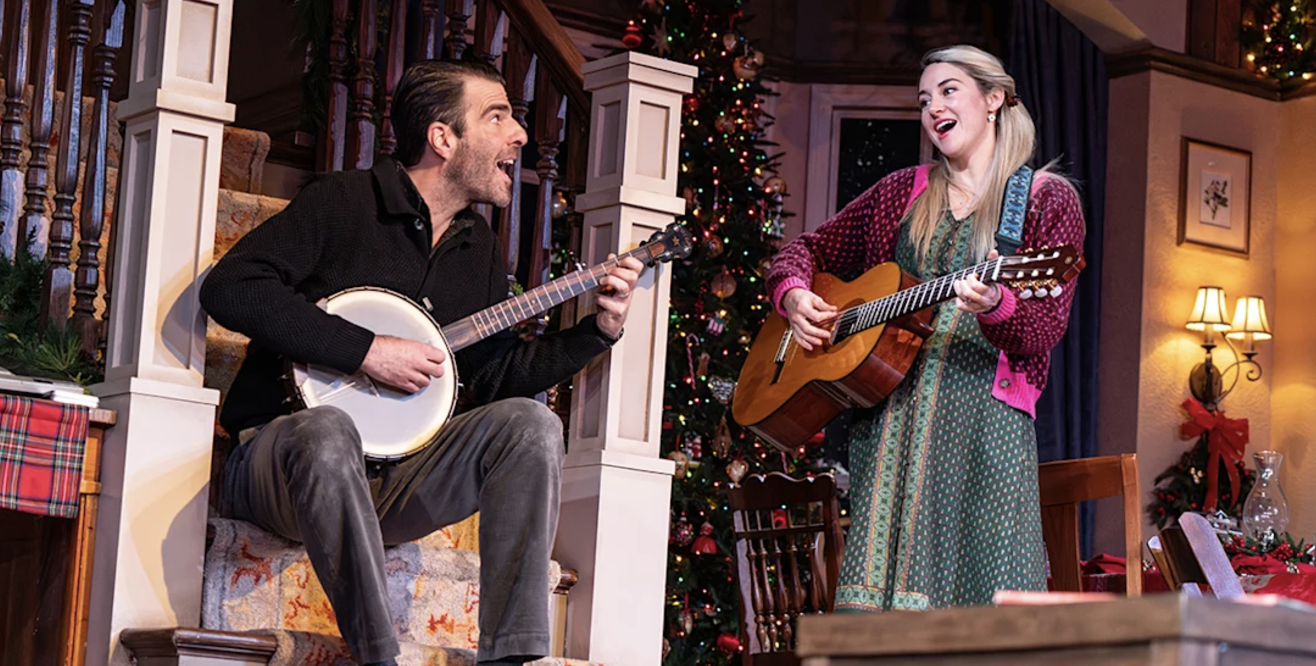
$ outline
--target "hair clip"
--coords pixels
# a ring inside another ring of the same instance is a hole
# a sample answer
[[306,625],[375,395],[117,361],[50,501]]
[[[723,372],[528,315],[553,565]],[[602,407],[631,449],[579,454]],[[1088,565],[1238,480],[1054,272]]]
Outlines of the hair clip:
[[1011,107],[1015,106],[1020,103],[1020,98],[1014,94],[1006,93],[1006,104]]

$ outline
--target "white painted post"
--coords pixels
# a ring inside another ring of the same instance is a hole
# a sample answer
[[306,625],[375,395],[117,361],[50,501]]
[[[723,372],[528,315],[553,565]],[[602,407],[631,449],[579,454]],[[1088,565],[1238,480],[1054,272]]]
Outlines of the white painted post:
[[119,190],[119,225],[107,348],[106,381],[92,389],[119,418],[105,440],[103,481],[93,577],[87,665],[129,664],[129,657],[117,641],[120,630],[199,625],[209,477],[217,391],[203,388],[206,319],[196,296],[203,274],[212,262],[223,125],[234,118],[234,107],[225,101],[233,0],[138,0],[129,97],[118,108],[119,118],[127,122]]
[[[581,579],[569,596],[567,655],[615,666],[655,666],[660,663],[670,495],[674,463],[659,457],[670,278],[670,267],[661,265],[645,272],[634,295],[623,339],[607,354],[594,361],[575,378],[570,436],[563,478],[562,509],[555,555],[562,564],[577,570]],[[584,252],[587,263],[601,263],[607,254],[630,250],[685,211],[685,200],[676,195],[682,96],[691,91],[697,68],[630,52],[585,64],[585,89],[593,93],[586,193],[577,198],[577,209],[584,213]]]

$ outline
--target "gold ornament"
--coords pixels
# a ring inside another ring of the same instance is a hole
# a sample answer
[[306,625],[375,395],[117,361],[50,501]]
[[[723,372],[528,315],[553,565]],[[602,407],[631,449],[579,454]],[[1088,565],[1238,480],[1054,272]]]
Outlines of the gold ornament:
[[714,277],[710,285],[714,295],[721,299],[726,299],[734,295],[737,285],[735,278],[728,270],[724,268],[721,273]]
[[739,41],[739,36],[733,32],[729,32],[724,34],[722,39],[725,50],[730,51],[736,47]]
[[749,57],[755,65],[756,68],[763,66],[765,63],[765,57],[762,51],[754,50]]
[[716,258],[722,254],[724,248],[722,239],[718,235],[714,234],[706,239],[704,243],[708,257],[711,258]]
[[780,176],[774,175],[765,180],[763,187],[765,193],[772,194],[779,193],[785,195],[788,191],[786,182]]
[[772,265],[772,261],[771,257],[765,257],[759,261],[757,268],[760,276],[766,276]]
[[743,80],[750,80],[758,77],[758,65],[751,56],[742,56],[736,58],[733,62],[732,68],[734,75]]
[[720,132],[729,133],[734,130],[731,118],[726,115],[720,115],[714,122],[715,129]]
[[686,453],[679,451],[672,451],[667,457],[675,462],[675,469],[673,473],[674,477],[678,478],[684,478],[688,471],[689,467],[689,458]]
[[726,467],[727,474],[733,483],[739,484],[744,477],[748,470],[748,464],[743,460],[738,459],[730,462]]

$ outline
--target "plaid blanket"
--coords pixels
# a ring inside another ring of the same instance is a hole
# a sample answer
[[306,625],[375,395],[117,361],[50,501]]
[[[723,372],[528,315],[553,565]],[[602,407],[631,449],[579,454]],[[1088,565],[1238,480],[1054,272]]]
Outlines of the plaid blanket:
[[0,394],[0,508],[64,518],[75,518],[78,512],[84,448],[89,426],[89,412],[87,408],[8,394]]

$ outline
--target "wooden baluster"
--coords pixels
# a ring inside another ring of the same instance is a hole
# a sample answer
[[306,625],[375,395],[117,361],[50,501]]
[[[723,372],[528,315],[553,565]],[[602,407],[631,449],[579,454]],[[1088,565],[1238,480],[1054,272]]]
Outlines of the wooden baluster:
[[375,149],[374,98],[376,37],[377,0],[360,0],[360,12],[357,18],[357,60],[352,86],[352,110],[347,135],[347,155],[351,168],[368,169],[372,166]]
[[460,60],[467,46],[465,34],[471,11],[471,0],[447,0],[447,36],[444,43],[446,55],[448,60]]
[[[504,56],[504,74],[513,117],[522,127],[526,127],[526,119],[534,88],[533,68],[534,60],[524,41],[514,29],[508,33],[507,50]],[[516,274],[519,262],[523,150],[518,150],[511,174],[513,185],[511,204],[500,211],[500,220],[498,229],[499,239],[505,255],[507,272],[512,275]]]
[[[763,607],[762,620],[766,628],[768,642],[764,644],[769,647],[769,651],[776,651],[779,639],[778,630],[778,619],[776,611],[775,598],[772,592],[772,574],[766,539],[759,539],[759,554],[761,577]],[[770,530],[771,520],[769,516],[768,525]]]
[[562,115],[565,109],[565,99],[551,79],[546,69],[541,66],[536,76],[536,136],[540,158],[536,165],[539,181],[539,194],[536,208],[534,233],[535,245],[531,250],[531,262],[528,286],[533,287],[547,282],[551,263],[552,235],[552,203],[555,195],[554,188],[558,175],[556,158],[562,138],[563,122]]
[[[20,156],[22,148],[22,124],[27,105],[23,95],[28,79],[30,44],[31,0],[16,0],[10,17],[11,31],[7,58],[5,113],[0,128],[0,238],[4,238],[0,251],[9,256],[14,256],[23,189]],[[6,0],[7,9],[11,0]]]
[[793,633],[791,629],[788,597],[785,588],[786,567],[783,561],[780,545],[780,537],[771,539],[772,549],[771,557],[776,574],[774,590],[777,612],[777,625],[779,629],[779,639],[784,650],[793,647]]
[[34,29],[35,74],[29,148],[30,152],[26,176],[26,201],[23,214],[18,224],[16,241],[20,247],[26,246],[30,235],[35,243],[27,249],[35,256],[44,256],[46,245],[46,197],[48,189],[48,175],[50,140],[53,116],[53,101],[55,90],[55,56],[57,44],[58,0],[45,0],[33,25]]
[[441,46],[443,29],[442,10],[440,4],[441,0],[421,0],[421,12],[422,16],[419,49],[416,60],[432,60],[440,58],[442,54]]
[[70,13],[67,24],[69,46],[57,160],[55,205],[49,232],[48,264],[44,278],[41,299],[41,325],[53,325],[63,330],[67,325],[72,297],[73,273],[70,267],[70,256],[73,240],[73,206],[76,199],[79,169],[79,148],[82,130],[83,71],[86,47],[90,39],[90,20],[94,0],[68,0],[67,6]]
[[[762,583],[767,578],[764,569],[763,556],[758,539],[746,538],[750,573],[752,580],[752,595],[755,614],[755,628],[760,644],[765,650],[770,651],[772,645],[770,631],[771,624],[768,616],[766,587]],[[750,513],[754,523],[751,533],[762,529],[761,511],[753,509]]]
[[396,139],[391,118],[393,95],[404,69],[406,33],[406,18],[407,0],[394,0],[391,9],[383,89],[384,89],[380,131],[381,154],[392,155],[396,148]]
[[89,138],[80,217],[80,251],[75,279],[74,328],[79,334],[84,353],[94,358],[100,335],[99,325],[95,317],[95,301],[99,279],[99,264],[100,238],[103,230],[107,193],[107,172],[106,165],[110,132],[108,113],[118,51],[122,44],[126,6],[123,0],[115,0],[102,41],[93,49],[92,82],[95,96]]
[[346,74],[348,59],[346,31],[348,20],[348,0],[333,0],[329,49],[329,70],[330,88],[326,106],[325,134],[319,146],[320,150],[316,169],[322,172],[343,170],[347,128],[348,92]]
[[503,52],[503,45],[500,36],[500,29],[505,21],[505,17],[492,0],[478,0],[476,12],[475,48],[479,58],[490,65],[494,65],[498,57]]
[[[799,560],[800,552],[796,544],[796,536],[789,536],[787,540],[787,554],[790,578],[787,586],[788,602],[786,612],[788,625],[793,631],[795,619],[802,614],[804,607],[804,596],[803,583],[800,573]],[[789,648],[794,649],[795,644],[793,638],[789,642]]]

